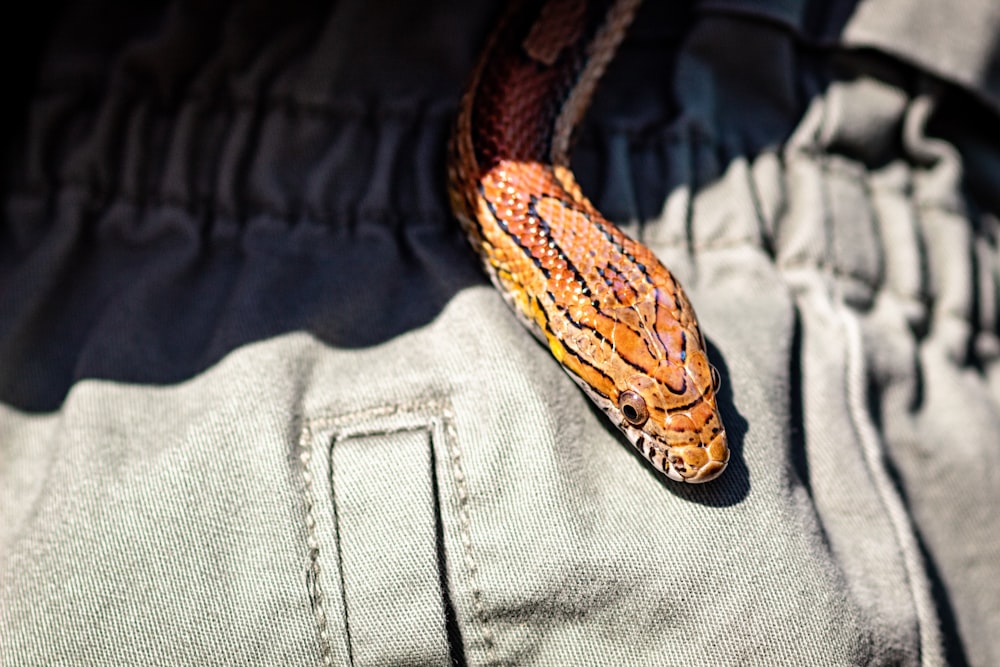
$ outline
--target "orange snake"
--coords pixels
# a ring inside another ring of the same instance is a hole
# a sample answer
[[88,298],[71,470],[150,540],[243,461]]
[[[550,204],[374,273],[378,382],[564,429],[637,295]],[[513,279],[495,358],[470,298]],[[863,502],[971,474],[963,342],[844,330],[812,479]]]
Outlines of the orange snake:
[[708,361],[705,343],[691,305],[679,283],[647,247],[629,238],[601,215],[581,191],[569,167],[568,155],[572,132],[584,114],[597,83],[632,20],[639,0],[515,2],[490,38],[462,100],[449,146],[448,178],[451,206],[495,285],[523,322],[550,350],[557,361],[654,467],[676,481],[705,482],[720,475],[730,456],[716,401],[718,374]]

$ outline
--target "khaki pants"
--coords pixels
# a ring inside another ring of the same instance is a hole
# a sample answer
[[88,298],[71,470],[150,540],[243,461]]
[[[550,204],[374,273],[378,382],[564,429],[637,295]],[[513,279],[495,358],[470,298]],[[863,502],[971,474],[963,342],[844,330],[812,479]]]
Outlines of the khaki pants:
[[498,9],[490,4],[361,2],[223,7],[202,3],[95,11],[82,0],[35,24],[44,45],[30,95],[17,98],[23,124],[8,129],[0,242],[0,664],[226,664],[715,665],[1000,664],[1000,253],[1000,58],[995,0],[950,4],[900,0],[830,3],[735,2],[644,6],[581,131],[574,160],[583,187],[608,216],[648,243],[687,286],[723,378],[722,407],[734,452],[729,471],[710,486],[687,487],[666,481],[640,459],[517,321],[484,277],[447,209],[443,146],[460,90]]

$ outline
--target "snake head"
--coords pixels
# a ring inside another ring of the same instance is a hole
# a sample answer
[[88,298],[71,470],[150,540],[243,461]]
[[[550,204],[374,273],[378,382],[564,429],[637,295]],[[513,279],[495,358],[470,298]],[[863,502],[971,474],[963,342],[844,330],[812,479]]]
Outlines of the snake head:
[[716,394],[720,384],[719,373],[709,364],[702,348],[689,351],[683,364],[674,364],[662,360],[650,374],[630,375],[605,410],[635,447],[655,468],[674,480],[691,483],[709,482],[723,472],[730,457],[726,435],[717,407]]
[[[594,379],[612,380],[601,387],[594,381],[588,384],[583,377],[579,378],[581,386],[636,448],[655,468],[677,482],[699,483],[709,481],[721,474],[728,463],[729,452],[725,430],[718,411],[717,395],[721,377],[708,361],[705,343],[686,298],[678,291],[677,303],[682,304],[682,317],[656,320],[651,317],[642,317],[642,308],[612,309],[608,311],[614,322],[607,330],[608,346],[573,344],[573,358],[587,359],[591,363],[600,363],[612,372]],[[649,313],[663,312],[649,307]]]

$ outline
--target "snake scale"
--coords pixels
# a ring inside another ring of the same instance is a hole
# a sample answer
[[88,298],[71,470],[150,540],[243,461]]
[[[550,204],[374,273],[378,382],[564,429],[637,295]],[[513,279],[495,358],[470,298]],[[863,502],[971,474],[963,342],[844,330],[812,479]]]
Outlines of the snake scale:
[[546,345],[556,360],[655,468],[678,482],[705,482],[718,476],[728,463],[729,449],[717,405],[718,374],[708,361],[705,342],[690,302],[680,284],[648,248],[630,238],[602,216],[581,191],[568,165],[572,135],[588,106],[594,90],[635,15],[639,0],[548,0],[544,3],[527,0],[513,3],[489,39],[460,104],[448,151],[448,177],[451,206],[495,286],[528,329]]

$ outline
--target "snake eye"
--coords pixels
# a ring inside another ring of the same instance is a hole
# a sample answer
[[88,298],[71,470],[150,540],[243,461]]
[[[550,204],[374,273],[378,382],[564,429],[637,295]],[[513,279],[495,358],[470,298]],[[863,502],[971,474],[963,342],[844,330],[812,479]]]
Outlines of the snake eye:
[[619,408],[626,421],[633,426],[640,427],[648,420],[649,415],[645,400],[636,392],[632,390],[626,390],[619,395]]
[[713,384],[713,392],[718,393],[722,383],[721,376],[715,367],[711,365],[711,372]]

